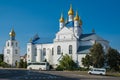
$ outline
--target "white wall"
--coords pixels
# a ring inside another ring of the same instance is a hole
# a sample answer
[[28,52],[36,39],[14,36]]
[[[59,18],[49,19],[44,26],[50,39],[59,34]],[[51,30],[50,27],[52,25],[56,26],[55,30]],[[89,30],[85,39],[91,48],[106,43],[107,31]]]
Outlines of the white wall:
[[[76,62],[76,54],[77,48],[77,44],[75,40],[74,41],[70,40],[72,41],[64,41],[54,42],[54,63],[57,64],[58,64],[59,60],[58,60],[62,55],[57,54],[57,47],[60,46],[61,46],[61,53],[63,53],[63,55],[68,54],[71,56],[72,56],[72,57]],[[73,45],[71,46],[73,47],[72,54],[69,54],[69,45]]]
[[[48,44],[35,44],[33,45],[32,43],[28,43],[27,46],[27,50],[29,49],[32,51],[27,51],[27,57],[29,56],[30,57],[26,59],[29,59],[26,61],[30,62],[32,61],[35,62],[40,62],[45,60],[45,59],[50,62],[52,63],[52,57],[51,59],[52,55],[52,51],[51,53],[53,46],[54,45],[50,43]],[[46,50],[46,56],[43,56],[43,51],[44,47]],[[37,56],[33,55],[35,54],[35,47],[37,51],[36,50]],[[29,61],[29,60],[30,60],[31,61]]]
[[82,64],[82,58],[83,58],[87,55],[85,54],[78,54],[78,63],[80,67],[84,67]]

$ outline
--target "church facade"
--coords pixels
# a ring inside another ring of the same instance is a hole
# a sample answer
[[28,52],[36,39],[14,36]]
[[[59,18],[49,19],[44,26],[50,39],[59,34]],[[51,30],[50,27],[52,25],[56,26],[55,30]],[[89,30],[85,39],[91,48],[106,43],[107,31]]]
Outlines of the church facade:
[[10,40],[7,40],[4,48],[4,62],[5,62],[10,65],[14,67],[15,66],[16,66],[19,61],[20,63],[20,50],[18,41],[16,41],[15,36],[16,35],[14,30],[12,29],[10,33],[9,32],[10,38]]
[[109,47],[109,42],[100,37],[94,32],[86,34],[85,35],[82,31],[82,21],[78,14],[77,10],[76,13],[76,14],[74,17],[74,12],[71,6],[68,12],[68,19],[69,20],[65,21],[64,20],[62,13],[61,16],[59,20],[59,30],[56,34],[56,37],[54,38],[52,43],[40,43],[41,38],[40,40],[37,34],[28,44],[27,42],[27,62],[41,62],[46,60],[47,61],[54,67],[56,67],[59,63],[59,62],[62,58],[63,55],[67,54],[72,57],[72,58],[78,65],[82,67],[82,63],[81,60],[88,52],[89,54],[89,49],[92,47],[95,42],[101,43],[103,47],[105,52],[106,52]]

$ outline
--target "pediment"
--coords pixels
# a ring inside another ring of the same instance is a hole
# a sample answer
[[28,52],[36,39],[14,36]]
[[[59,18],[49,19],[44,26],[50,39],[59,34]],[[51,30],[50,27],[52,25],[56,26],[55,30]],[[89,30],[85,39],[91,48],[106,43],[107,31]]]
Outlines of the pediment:
[[64,27],[64,28],[60,30],[57,34],[73,34],[73,31],[66,27]]

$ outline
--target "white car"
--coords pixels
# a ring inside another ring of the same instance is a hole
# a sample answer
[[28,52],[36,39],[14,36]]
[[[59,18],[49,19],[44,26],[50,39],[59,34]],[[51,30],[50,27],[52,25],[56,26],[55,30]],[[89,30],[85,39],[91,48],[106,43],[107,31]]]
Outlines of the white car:
[[93,68],[87,72],[90,74],[94,74],[105,75],[106,73],[106,69],[102,68]]

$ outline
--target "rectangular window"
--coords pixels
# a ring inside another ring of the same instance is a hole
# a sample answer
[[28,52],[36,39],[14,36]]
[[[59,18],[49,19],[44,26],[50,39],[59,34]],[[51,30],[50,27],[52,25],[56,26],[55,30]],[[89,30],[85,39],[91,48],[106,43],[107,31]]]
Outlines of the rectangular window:
[[57,46],[57,54],[61,54],[61,46]]
[[8,48],[7,50],[7,54],[10,54],[10,50]]
[[35,48],[35,52],[34,55],[37,56],[37,48]]
[[16,48],[17,46],[17,41],[16,43]]
[[18,54],[18,52],[19,51],[15,50],[15,54]]
[[69,45],[69,54],[72,54],[72,45]]

